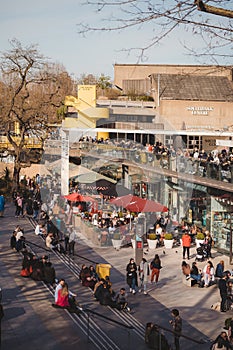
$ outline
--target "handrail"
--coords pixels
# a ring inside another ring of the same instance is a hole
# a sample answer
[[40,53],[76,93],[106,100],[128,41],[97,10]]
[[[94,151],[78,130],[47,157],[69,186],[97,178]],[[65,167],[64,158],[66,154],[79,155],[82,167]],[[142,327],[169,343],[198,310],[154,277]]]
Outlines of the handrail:
[[[30,245],[34,246],[43,250],[47,252],[51,252],[50,253],[53,251],[49,249],[41,246],[37,244],[31,242],[27,240],[25,240],[25,244],[27,245],[28,244],[30,248]],[[100,264],[92,260],[87,258],[75,253],[74,256],[76,256],[83,259],[84,260],[86,260],[96,265]]]
[[131,330],[135,328],[134,327],[130,325],[128,325],[124,323],[117,321],[108,317],[96,312],[96,311],[91,310],[88,308],[84,308],[83,311],[86,312],[93,314],[99,317],[112,322],[113,323],[114,323],[123,327]]
[[[207,342],[203,340],[200,340],[194,339],[188,336],[181,333],[180,335],[179,333],[180,337],[186,338],[185,339],[189,340],[198,344],[204,344]],[[166,331],[174,335],[177,335],[177,333],[170,329],[163,326],[157,325],[159,324],[153,324],[159,329],[161,329]]]

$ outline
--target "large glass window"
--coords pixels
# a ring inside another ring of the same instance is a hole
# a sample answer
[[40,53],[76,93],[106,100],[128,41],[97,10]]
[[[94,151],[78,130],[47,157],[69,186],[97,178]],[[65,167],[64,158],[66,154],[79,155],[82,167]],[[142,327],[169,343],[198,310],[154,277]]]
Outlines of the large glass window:
[[187,145],[188,149],[192,149],[197,148],[200,150],[202,149],[202,137],[200,136],[187,136]]

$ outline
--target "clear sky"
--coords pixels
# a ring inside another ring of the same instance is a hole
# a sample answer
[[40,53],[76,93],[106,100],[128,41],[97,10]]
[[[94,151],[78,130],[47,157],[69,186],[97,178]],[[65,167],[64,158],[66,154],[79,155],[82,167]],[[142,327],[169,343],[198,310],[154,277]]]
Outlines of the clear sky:
[[[90,33],[84,38],[78,34],[77,23],[92,21],[92,23],[98,21],[99,17],[90,6],[83,6],[83,0],[41,0],[36,2],[27,0],[8,0],[2,2],[0,16],[0,51],[4,51],[10,48],[9,40],[15,38],[19,40],[22,44],[37,44],[41,53],[50,58],[52,61],[62,63],[70,74],[78,77],[82,74],[93,74],[98,76],[102,73],[113,78],[114,72],[113,67],[114,63],[138,63],[136,53],[128,53],[121,50],[124,49],[138,46],[138,42],[142,41],[146,38],[150,38],[151,34],[149,30],[133,30],[121,33],[114,32]],[[174,35],[168,39],[164,40],[163,44],[158,48],[151,49],[148,53],[148,59],[142,63],[159,64],[200,64],[194,58],[184,54],[184,50],[178,37],[184,39],[188,34],[182,31],[182,35]],[[185,39],[193,40],[191,36]]]

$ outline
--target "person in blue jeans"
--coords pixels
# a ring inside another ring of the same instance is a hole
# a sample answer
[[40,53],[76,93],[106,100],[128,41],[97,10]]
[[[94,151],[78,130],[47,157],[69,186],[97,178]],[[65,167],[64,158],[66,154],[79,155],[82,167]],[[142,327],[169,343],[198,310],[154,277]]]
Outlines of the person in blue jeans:
[[202,277],[201,273],[199,273],[198,269],[197,264],[198,263],[194,262],[193,261],[191,270],[190,275],[190,277],[194,279],[198,282],[202,281],[201,280],[201,276]]
[[130,289],[130,293],[136,294],[136,287],[138,286],[137,275],[137,266],[133,258],[132,257],[127,265],[126,269],[127,273],[126,278],[127,284],[129,285]]

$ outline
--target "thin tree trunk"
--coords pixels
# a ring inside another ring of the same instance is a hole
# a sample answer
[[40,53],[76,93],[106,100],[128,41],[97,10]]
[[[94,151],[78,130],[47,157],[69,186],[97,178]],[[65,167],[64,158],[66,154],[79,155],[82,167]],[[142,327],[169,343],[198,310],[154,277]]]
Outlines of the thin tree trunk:
[[15,163],[14,167],[13,178],[13,187],[18,189],[19,188],[20,176],[20,172],[21,168],[19,164]]

